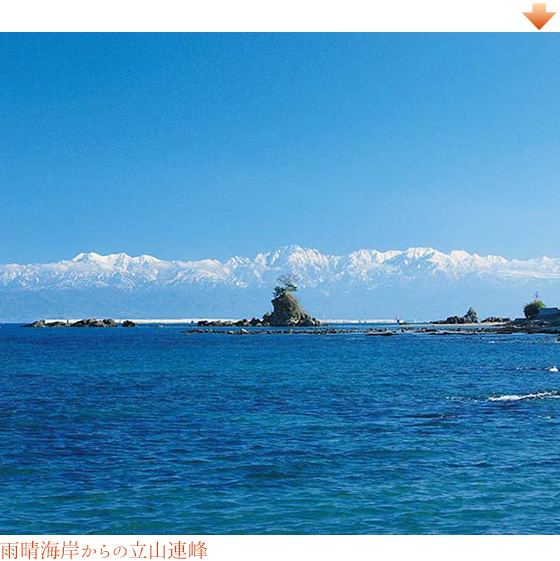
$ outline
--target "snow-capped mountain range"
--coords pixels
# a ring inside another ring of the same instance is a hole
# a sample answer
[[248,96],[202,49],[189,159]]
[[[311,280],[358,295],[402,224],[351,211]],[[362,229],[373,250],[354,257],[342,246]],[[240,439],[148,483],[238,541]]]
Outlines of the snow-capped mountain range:
[[529,260],[510,260],[497,256],[482,256],[461,251],[446,253],[430,248],[412,248],[402,251],[359,250],[345,255],[328,255],[315,250],[293,245],[251,257],[233,257],[224,262],[210,259],[197,261],[166,261],[147,255],[132,257],[124,253],[105,255],[82,253],[70,260],[44,264],[0,265],[0,320],[15,321],[45,317],[125,316],[134,317],[243,317],[262,314],[270,308],[269,300],[277,277],[283,273],[296,276],[302,301],[310,313],[318,317],[373,318],[400,316],[409,319],[433,319],[447,315],[462,314],[472,304],[484,315],[518,315],[521,307],[538,289],[550,306],[560,299],[560,259],[543,257]]

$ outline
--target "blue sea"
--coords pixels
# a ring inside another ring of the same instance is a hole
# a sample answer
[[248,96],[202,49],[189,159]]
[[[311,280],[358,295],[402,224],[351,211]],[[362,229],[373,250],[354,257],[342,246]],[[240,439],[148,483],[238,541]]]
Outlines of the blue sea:
[[560,372],[560,346],[554,337],[543,335],[449,335],[405,334],[392,337],[369,337],[362,334],[312,335],[260,335],[184,334],[180,327],[26,329],[5,324],[0,330],[0,534],[426,534],[560,533]]

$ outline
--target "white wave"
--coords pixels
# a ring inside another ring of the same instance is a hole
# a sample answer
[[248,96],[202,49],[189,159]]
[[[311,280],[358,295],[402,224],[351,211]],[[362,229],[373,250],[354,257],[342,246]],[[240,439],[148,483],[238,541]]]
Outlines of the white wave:
[[555,372],[559,372],[559,370],[557,366],[553,365],[549,366],[543,367],[517,367],[516,370],[519,371],[542,371]]
[[553,398],[560,398],[557,392],[547,391],[549,392],[542,392],[533,394],[517,395],[507,395],[496,397],[492,397],[488,398],[489,401],[496,402],[500,402],[517,401],[534,399]]

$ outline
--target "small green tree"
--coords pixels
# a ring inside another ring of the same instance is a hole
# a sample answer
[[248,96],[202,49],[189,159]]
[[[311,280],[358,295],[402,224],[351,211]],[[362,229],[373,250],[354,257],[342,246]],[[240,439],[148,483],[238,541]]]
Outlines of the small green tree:
[[294,292],[298,290],[296,283],[295,285],[296,280],[295,276],[291,275],[282,275],[277,278],[277,282],[280,283],[274,287],[274,299],[284,295],[287,292]]
[[523,310],[524,314],[527,319],[533,319],[538,314],[541,309],[545,308],[545,304],[539,299],[536,299],[531,302],[525,305]]

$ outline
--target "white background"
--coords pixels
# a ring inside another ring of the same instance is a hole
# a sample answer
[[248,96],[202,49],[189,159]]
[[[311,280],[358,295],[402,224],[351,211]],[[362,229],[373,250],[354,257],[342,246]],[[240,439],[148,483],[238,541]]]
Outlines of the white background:
[[[49,540],[57,542],[70,541],[77,542],[80,548],[88,545],[93,548],[104,547],[111,550],[120,545],[128,546],[135,543],[147,544],[164,543],[181,541],[204,541],[207,548],[207,555],[202,561],[389,561],[497,561],[505,559],[512,561],[555,560],[559,555],[560,538],[556,536],[191,536],[130,536],[0,536],[0,543],[35,540],[40,544]],[[103,559],[93,556],[85,559],[89,561],[117,561],[113,556]],[[82,557],[74,557],[71,561],[81,561]],[[119,561],[129,561],[127,556]],[[70,561],[65,558],[58,561]]]
[[[532,2],[525,0],[473,0],[462,2],[434,0],[403,0],[383,1],[347,0],[343,1],[291,0],[109,0],[3,0],[1,10],[0,31],[319,31],[423,31],[427,32],[514,31],[543,33],[560,30],[560,13],[553,17],[540,32],[527,19],[521,12],[532,11]],[[560,0],[547,2],[547,12],[560,11]]]

